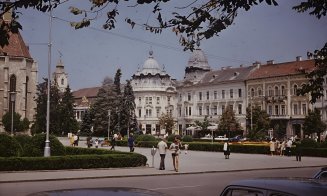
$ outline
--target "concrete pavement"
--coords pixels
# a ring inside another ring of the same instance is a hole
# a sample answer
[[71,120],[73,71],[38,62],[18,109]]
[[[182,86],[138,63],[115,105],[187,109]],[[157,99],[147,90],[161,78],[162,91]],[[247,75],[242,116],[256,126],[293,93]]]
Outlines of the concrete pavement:
[[[180,163],[179,172],[175,172],[173,168],[171,155],[168,151],[166,158],[166,170],[158,170],[160,158],[159,153],[156,153],[153,160],[149,148],[135,148],[135,152],[145,155],[148,159],[147,166],[135,168],[115,168],[93,169],[58,170],[54,171],[50,170],[44,171],[30,171],[8,172],[0,172],[0,183],[21,182],[51,180],[65,180],[93,178],[108,178],[156,175],[171,175],[190,174],[201,173],[224,172],[250,170],[278,169],[285,168],[312,167],[318,167],[327,166],[327,158],[307,157],[302,157],[302,162],[295,161],[295,157],[275,156],[252,154],[243,154],[231,152],[230,159],[224,159],[224,156],[222,152],[189,151],[186,155],[184,150],[180,156]],[[116,147],[116,150],[125,151],[129,151],[129,147]],[[80,145],[86,145],[82,141]],[[108,149],[110,147],[102,147]],[[65,141],[62,143],[66,144]]]

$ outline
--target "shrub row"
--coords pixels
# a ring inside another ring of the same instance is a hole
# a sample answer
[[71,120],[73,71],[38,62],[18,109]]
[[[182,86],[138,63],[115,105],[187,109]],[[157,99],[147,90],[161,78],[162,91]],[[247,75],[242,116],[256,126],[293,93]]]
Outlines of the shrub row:
[[[230,145],[230,149],[232,153],[237,153],[258,154],[269,154],[270,150],[269,145],[246,145],[235,143],[234,143]],[[223,150],[223,143],[217,143],[217,142],[212,144],[207,142],[183,142],[189,144],[188,150],[199,151],[205,151],[222,152]],[[322,157],[327,157],[327,148],[319,148],[303,147],[302,154],[303,156]],[[157,141],[140,141],[135,145],[138,147],[143,147],[148,148],[157,147]],[[167,142],[167,145],[170,146],[171,142]],[[291,152],[294,156],[294,150],[292,151],[291,149]],[[122,145],[125,146],[127,145]]]
[[0,171],[10,171],[33,170],[48,170],[71,169],[78,169],[99,168],[136,167],[141,166],[145,166],[147,159],[145,156],[135,153],[124,153],[118,154],[112,153],[114,154],[109,154],[81,155],[58,156],[46,157],[10,157],[8,158],[0,157]]

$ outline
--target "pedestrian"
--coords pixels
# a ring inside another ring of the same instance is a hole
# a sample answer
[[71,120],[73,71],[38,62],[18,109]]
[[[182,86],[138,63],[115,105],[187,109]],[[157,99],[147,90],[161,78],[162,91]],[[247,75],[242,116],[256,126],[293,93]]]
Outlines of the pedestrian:
[[117,133],[116,135],[115,133],[111,140],[111,145],[112,145],[110,150],[115,150],[116,141],[118,137]]
[[229,159],[230,151],[230,146],[228,141],[225,141],[223,146],[224,156],[225,154],[225,159]]
[[89,136],[87,138],[87,146],[89,149],[92,145],[92,138],[93,137]]
[[74,146],[78,146],[78,136],[76,134],[73,136],[74,140],[73,138],[74,142]]
[[286,142],[284,139],[281,144],[280,151],[280,156],[284,156],[286,144]]
[[184,144],[185,154],[189,153],[188,152],[188,149],[189,145],[188,144]]
[[70,142],[71,146],[74,146],[74,134],[71,134],[70,138]]
[[128,139],[128,145],[130,149],[130,152],[134,152],[135,140],[133,136],[133,133],[130,133],[130,135]]
[[292,144],[292,140],[293,139],[289,138],[286,144],[286,152],[285,153],[287,156],[291,156],[291,150]]
[[296,161],[297,161],[301,162],[302,150],[301,142],[299,138],[296,139],[294,145],[295,143],[295,147]]
[[99,140],[97,138],[95,141],[95,148],[98,148],[99,142]]
[[271,138],[273,139],[269,142],[270,146],[270,150],[271,156],[273,156],[275,152],[276,145],[276,141],[275,138]]
[[180,146],[180,141],[179,139],[175,137],[174,142],[170,145],[169,149],[172,151],[172,156],[174,169],[177,173],[179,169],[179,162]]
[[165,170],[165,160],[166,152],[168,148],[166,141],[166,139],[165,138],[161,138],[161,140],[157,145],[158,151],[159,149],[160,161],[160,165],[159,170]]

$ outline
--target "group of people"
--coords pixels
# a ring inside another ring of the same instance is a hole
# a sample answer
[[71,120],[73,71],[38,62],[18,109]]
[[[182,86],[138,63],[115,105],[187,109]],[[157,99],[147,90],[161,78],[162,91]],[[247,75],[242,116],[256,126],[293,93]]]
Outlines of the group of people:
[[171,152],[173,163],[174,169],[177,173],[179,169],[179,155],[181,152],[181,148],[184,147],[185,151],[186,149],[185,153],[187,153],[187,149],[188,145],[187,144],[183,146],[180,139],[179,137],[175,137],[173,143],[168,147],[167,143],[165,138],[162,138],[160,142],[157,145],[160,157],[160,163],[159,170],[165,170],[165,159],[167,150],[169,149]]
[[295,153],[297,162],[298,161],[301,161],[301,142],[299,138],[295,137],[296,138],[290,138],[286,140],[280,141],[275,138],[272,138],[270,142],[269,141],[270,155],[272,156],[276,155],[283,156],[291,156],[292,154],[292,149],[294,145],[295,148],[293,149]]
[[68,137],[70,141],[70,145],[73,146],[78,146],[79,140],[79,136],[75,134],[70,134]]

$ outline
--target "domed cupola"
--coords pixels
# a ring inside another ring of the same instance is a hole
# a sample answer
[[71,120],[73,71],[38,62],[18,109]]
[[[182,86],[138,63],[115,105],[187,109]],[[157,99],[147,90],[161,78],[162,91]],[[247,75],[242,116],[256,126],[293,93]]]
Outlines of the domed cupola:
[[149,51],[149,56],[147,60],[145,61],[142,69],[140,73],[146,75],[150,74],[153,75],[159,74],[161,73],[161,69],[159,64],[158,63],[153,57],[153,51],[151,51],[153,50]]

